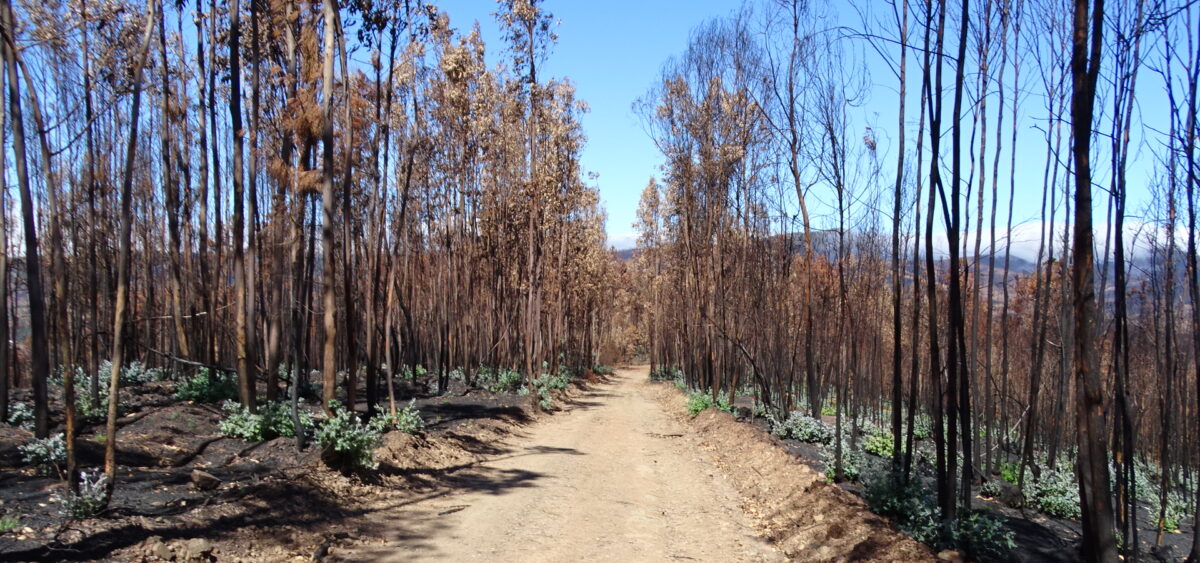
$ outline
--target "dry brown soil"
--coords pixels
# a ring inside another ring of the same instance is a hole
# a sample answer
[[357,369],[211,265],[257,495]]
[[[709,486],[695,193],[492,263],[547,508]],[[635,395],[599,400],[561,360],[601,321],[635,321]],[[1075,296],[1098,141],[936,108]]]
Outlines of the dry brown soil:
[[885,522],[868,512],[858,498],[824,482],[823,475],[799,463],[763,433],[724,414],[709,410],[694,419],[683,409],[683,396],[673,388],[647,383],[645,367],[619,370],[610,383],[574,402],[567,413],[544,420],[507,441],[507,453],[464,470],[460,478],[475,485],[448,495],[407,505],[388,517],[393,524],[380,543],[337,553],[346,560],[418,561],[775,561],[932,560],[927,548],[890,530]]
[[475,488],[409,505],[394,514],[396,525],[384,543],[337,554],[350,560],[415,561],[777,561],[785,558],[754,533],[753,524],[741,510],[738,492],[684,439],[685,425],[667,413],[654,397],[657,390],[645,383],[646,369],[619,369],[610,384],[571,403],[569,412],[539,422],[508,441],[507,453],[463,471],[462,479],[472,480],[467,474],[477,474]]

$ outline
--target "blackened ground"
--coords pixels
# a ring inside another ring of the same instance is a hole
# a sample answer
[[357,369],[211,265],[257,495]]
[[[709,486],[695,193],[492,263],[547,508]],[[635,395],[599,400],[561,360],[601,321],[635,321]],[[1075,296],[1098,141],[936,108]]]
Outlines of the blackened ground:
[[[414,398],[428,425],[420,435],[389,432],[377,452],[381,470],[368,475],[345,475],[324,467],[311,443],[298,452],[294,438],[279,438],[258,444],[222,437],[217,426],[224,415],[218,405],[182,403],[174,399],[172,382],[153,382],[132,386],[122,391],[127,414],[118,422],[118,484],[111,506],[101,517],[80,521],[66,521],[55,498],[65,492],[64,482],[56,476],[40,476],[24,465],[17,447],[33,438],[28,431],[0,424],[0,515],[18,518],[17,529],[0,533],[0,561],[47,560],[138,560],[183,559],[198,550],[221,560],[274,561],[298,557],[307,560],[323,546],[350,538],[365,515],[437,490],[472,486],[453,477],[457,470],[501,451],[496,445],[502,437],[542,416],[526,397],[469,389],[457,381],[446,396],[432,396],[425,380],[398,384],[398,407]],[[77,442],[80,468],[87,469],[102,466],[104,442],[102,425],[84,424]],[[205,471],[221,481],[215,490],[199,491],[192,484],[193,470]],[[57,402],[51,412],[62,412]]]
[[[1079,560],[1082,534],[1081,525],[1077,520],[1052,517],[1027,507],[1012,507],[996,499],[981,496],[978,483],[974,488],[974,507],[988,509],[1003,518],[1006,526],[1014,532],[1017,548],[1011,553],[1011,561],[1023,563],[1054,563]],[[1194,527],[1190,518],[1181,523],[1179,532],[1164,532],[1161,546],[1155,544],[1157,533],[1157,515],[1144,503],[1138,509],[1139,539],[1142,555],[1156,561],[1184,561],[1191,546]],[[780,442],[789,453],[806,464],[820,471],[828,469],[822,459],[823,446],[783,438]],[[738,397],[739,421],[753,426],[764,432],[769,432],[769,423],[766,419],[749,417],[751,403],[748,398]],[[863,473],[886,471],[889,461],[866,453],[867,462],[872,469]],[[864,488],[861,483],[845,482],[840,487],[859,496],[863,496]],[[933,488],[932,467],[924,467],[923,477],[929,487]],[[825,421],[832,426],[834,417],[824,416]],[[1000,479],[999,475],[992,475],[992,479]]]

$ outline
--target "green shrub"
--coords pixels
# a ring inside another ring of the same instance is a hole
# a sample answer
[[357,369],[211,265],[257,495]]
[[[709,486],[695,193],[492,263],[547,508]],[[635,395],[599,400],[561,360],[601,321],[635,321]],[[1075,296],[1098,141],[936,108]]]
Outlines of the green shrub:
[[955,522],[952,541],[953,545],[967,555],[969,560],[986,560],[997,561],[1007,558],[1011,550],[1016,547],[1014,531],[1004,527],[1003,521],[998,517],[985,510],[974,510],[960,515]]
[[[76,389],[76,415],[84,422],[96,423],[107,419],[108,400],[109,394],[108,379],[100,378],[98,392],[93,394],[90,383],[83,379]],[[128,411],[127,404],[119,398],[118,403],[118,417]],[[93,400],[93,395],[98,399]]]
[[[1162,524],[1163,529],[1169,532],[1177,532],[1180,528],[1180,523],[1192,513],[1195,505],[1192,504],[1194,497],[1190,497],[1175,491],[1168,493],[1167,498],[1166,509]],[[1156,496],[1155,505],[1161,507],[1160,498]],[[1160,513],[1156,510],[1155,514]]]
[[678,366],[658,366],[656,369],[650,372],[649,377],[650,381],[675,381],[683,379],[683,372]]
[[[857,481],[860,477],[866,462],[865,458],[861,450],[852,449],[847,441],[842,440],[842,473],[841,478],[845,480]],[[822,453],[822,461],[826,467],[826,478],[831,481],[837,481],[836,471],[835,447],[827,446]]]
[[932,494],[914,479],[905,484],[891,474],[875,475],[867,482],[864,497],[873,512],[890,518],[900,531],[923,543],[936,547],[941,541],[940,514]]
[[[74,366],[74,385],[76,414],[80,421],[87,423],[95,423],[107,419],[109,383],[111,379],[112,363],[106,359],[99,364],[96,379],[99,388],[93,393],[92,380],[82,367]],[[119,384],[123,387],[135,386],[150,382],[169,380],[173,372],[165,368],[150,368],[140,362],[134,361],[123,367],[119,375]],[[51,383],[60,388],[64,385],[64,368],[60,366],[51,378]],[[118,404],[118,416],[127,412],[127,406],[122,399]]]
[[[1189,484],[1194,482],[1194,477],[1185,474],[1181,480],[1175,480],[1175,486],[1167,494],[1165,514],[1161,523],[1165,531],[1177,531],[1182,522],[1194,509],[1195,488]],[[1139,499],[1144,499],[1147,503],[1156,523],[1162,507],[1162,501],[1160,483],[1162,471],[1158,463],[1138,461],[1135,467],[1135,483]],[[1115,487],[1115,478],[1112,485]]]
[[[169,369],[163,368],[151,368],[138,361],[133,361],[123,366],[119,376],[121,386],[129,386],[158,381],[165,381],[171,378],[172,373]],[[106,379],[102,375],[111,373],[111,362],[105,361],[100,363],[100,369],[101,379]]]
[[[97,422],[106,420],[107,416],[107,410],[108,386],[101,385],[99,391],[96,395],[97,399],[95,400],[88,386],[77,387],[75,393],[76,416],[82,421],[87,422]],[[118,406],[118,412],[120,412],[120,406]]]
[[958,518],[948,531],[943,528],[934,495],[916,479],[904,483],[893,474],[880,474],[868,479],[864,497],[873,512],[890,518],[900,531],[936,549],[957,549],[966,554],[969,560],[1001,560],[1015,547],[1014,533],[1004,527],[1000,519],[985,511],[960,511]]
[[412,399],[408,406],[398,411],[394,417],[390,414],[376,416],[371,420],[370,427],[376,431],[381,433],[389,429],[395,429],[408,434],[414,434],[422,430],[425,426],[424,421],[415,405],[415,399]]
[[379,444],[380,432],[364,424],[352,413],[343,408],[340,404],[331,404],[334,416],[325,420],[316,433],[316,440],[320,448],[323,461],[332,468],[348,471],[367,469],[374,469],[378,466],[374,458],[373,449]]
[[1030,503],[1041,512],[1053,517],[1079,519],[1081,515],[1078,485],[1073,471],[1058,469],[1053,470],[1046,468],[1042,472],[1039,478],[1031,482],[1032,493]]
[[13,426],[29,430],[33,430],[35,424],[33,407],[27,403],[15,402],[10,405],[7,423]]
[[927,439],[932,436],[933,424],[931,417],[923,414],[918,414],[915,418],[913,426],[913,433],[914,439],[918,439],[920,440]]
[[693,392],[688,394],[687,407],[688,412],[694,416],[707,409],[713,407],[713,402],[711,396],[705,392]]
[[583,373],[582,369],[569,366],[567,363],[560,361],[557,372],[557,376],[563,381],[568,382],[577,378]]
[[[97,378],[98,388],[96,393],[92,392],[91,378],[79,367],[75,368],[74,385],[76,415],[82,423],[93,423],[106,420],[107,416],[109,384],[111,377],[111,363],[106,361],[101,363]],[[133,370],[123,370],[120,379],[122,385],[140,384],[159,374],[158,370],[148,370],[135,361]],[[55,379],[51,382],[60,388],[58,392],[63,393],[62,368],[56,371]],[[118,416],[127,412],[127,404],[123,400],[118,402]]]
[[555,390],[562,390],[566,389],[572,377],[570,370],[560,368],[557,374],[552,375],[547,373],[543,373],[520,387],[518,394],[524,396],[535,394],[539,397],[539,405],[543,410],[550,411],[555,409],[551,392]]
[[427,370],[422,365],[418,364],[415,367],[406,365],[402,365],[400,374],[403,379],[414,380],[427,374]]
[[6,533],[18,529],[20,526],[20,520],[17,516],[7,515],[0,517],[0,533]]
[[[523,378],[521,373],[515,370],[508,369],[501,372],[498,377],[496,383],[496,387],[506,392],[512,392],[520,387],[521,382]],[[495,393],[496,389],[489,389]]]
[[983,482],[980,489],[980,495],[986,498],[996,498],[1002,493],[1001,481],[993,479],[988,479]]
[[43,439],[34,439],[17,447],[23,461],[34,468],[39,474],[49,476],[61,475],[61,468],[66,462],[66,448],[64,435],[60,433]]
[[891,458],[894,453],[894,448],[893,437],[891,433],[879,428],[872,428],[863,441],[863,448],[867,453],[886,458]]
[[592,370],[594,374],[599,375],[613,375],[615,372],[615,368],[612,366],[601,364],[596,364]]
[[[1135,461],[1134,472],[1134,482],[1133,484],[1136,488],[1136,493],[1139,498],[1147,498],[1155,494],[1151,491],[1157,491],[1157,485],[1152,482],[1152,478],[1156,476],[1161,476],[1161,471],[1156,464],[1140,461]],[[1111,465],[1110,470],[1114,476],[1118,474],[1115,465]],[[1111,483],[1115,490],[1117,480],[1114,478]]]
[[999,466],[999,473],[1002,480],[1014,485],[1018,484],[1020,467],[1018,463],[1005,462],[1001,462]]
[[233,379],[214,374],[207,368],[201,368],[197,374],[178,383],[174,395],[177,400],[192,401],[198,403],[211,403],[229,400],[237,399],[238,395],[237,387]]
[[751,418],[769,418],[769,411],[764,403],[760,402],[756,398],[752,405],[751,414]]
[[[119,374],[119,384],[124,387],[139,385],[150,382],[170,380],[174,373],[169,368],[152,368],[147,366],[139,361],[133,361],[123,366]],[[111,378],[112,365],[110,360],[103,360],[97,365],[97,379],[106,385]],[[63,385],[66,367],[57,366],[50,378],[50,383],[59,386]],[[82,367],[76,366],[72,368],[76,385],[84,385],[90,378]]]
[[84,519],[91,518],[102,512],[105,507],[105,488],[107,481],[107,476],[101,473],[101,469],[97,468],[90,472],[85,471],[80,473],[79,493],[75,493],[68,491],[65,497],[55,495],[61,506],[62,515],[72,519]]
[[713,406],[719,410],[732,414],[734,413],[732,393],[718,393],[717,398]]
[[709,408],[713,408],[727,412],[732,414],[734,409],[731,398],[728,393],[718,393],[716,399],[714,400],[711,393],[700,391],[688,393],[687,411],[694,416]]
[[827,404],[822,407],[821,412],[821,416],[836,416],[836,406],[832,404]]
[[834,431],[823,421],[810,417],[799,411],[792,411],[784,421],[771,420],[771,433],[782,438],[791,438],[804,442],[826,444],[833,439]]
[[492,393],[511,393],[516,391],[521,386],[522,374],[518,371],[505,368],[497,368],[481,367],[478,372],[476,378],[476,384]]
[[[267,441],[279,437],[295,437],[295,424],[291,417],[290,405],[284,402],[267,402],[257,405],[257,413],[251,413],[248,409],[233,401],[228,400],[222,405],[227,417],[219,423],[219,430],[225,436],[253,442]],[[310,428],[313,424],[311,416],[306,412],[300,412],[301,425]]]

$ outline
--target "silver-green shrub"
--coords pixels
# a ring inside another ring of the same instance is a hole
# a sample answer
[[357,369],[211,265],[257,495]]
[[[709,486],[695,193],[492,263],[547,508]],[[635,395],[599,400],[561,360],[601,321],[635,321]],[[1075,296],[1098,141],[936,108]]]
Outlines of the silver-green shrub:
[[223,377],[218,374],[212,374],[208,368],[201,368],[196,375],[181,381],[177,384],[174,396],[177,400],[191,401],[199,403],[212,403],[238,398],[238,393],[236,385],[232,378]]
[[53,476],[61,473],[61,468],[66,462],[66,447],[64,434],[60,433],[43,439],[34,439],[17,447],[23,461],[34,468],[39,474]]
[[822,421],[806,415],[800,411],[792,411],[785,420],[779,421],[773,418],[770,421],[771,433],[777,437],[794,439],[804,442],[826,444],[832,441],[834,434],[834,430]]
[[80,473],[79,493],[75,493],[68,491],[65,497],[55,495],[61,505],[62,516],[73,519],[84,519],[93,517],[99,514],[105,507],[105,489],[107,482],[107,476],[102,473],[101,469],[97,468],[91,471],[85,471]]
[[412,399],[408,406],[398,411],[395,416],[388,414],[379,415],[372,419],[369,426],[376,431],[381,433],[390,429],[395,429],[405,433],[412,434],[418,433],[425,427],[425,423],[419,412],[415,405],[415,399]]
[[[866,461],[862,451],[851,448],[849,443],[843,440],[842,445],[842,478],[852,481],[857,481],[860,477]],[[829,480],[835,480],[836,460],[834,447],[828,446],[822,450],[822,461],[826,467],[826,475]]]
[[342,470],[376,469],[378,465],[374,458],[373,450],[380,442],[380,432],[368,425],[364,425],[355,414],[348,411],[339,404],[330,405],[335,415],[325,420],[316,431],[316,440],[320,448],[323,461],[331,467]]
[[[277,437],[294,437],[296,428],[291,416],[290,406],[284,402],[266,402],[257,406],[257,412],[251,413],[249,409],[233,401],[226,400],[222,408],[227,417],[218,424],[219,431],[225,436],[254,442],[270,440]],[[313,427],[312,417],[306,412],[300,412],[302,427]]]
[[7,423],[13,426],[29,430],[34,430],[34,414],[33,407],[27,403],[15,402],[10,405]]

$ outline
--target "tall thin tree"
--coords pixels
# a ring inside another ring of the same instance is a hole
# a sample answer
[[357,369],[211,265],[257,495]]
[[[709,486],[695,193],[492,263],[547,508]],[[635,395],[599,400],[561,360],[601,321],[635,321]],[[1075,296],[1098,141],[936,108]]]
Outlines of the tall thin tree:
[[1075,174],[1075,222],[1073,236],[1072,294],[1075,314],[1073,359],[1077,398],[1076,421],[1079,484],[1083,529],[1083,556],[1086,561],[1117,561],[1112,502],[1110,494],[1103,391],[1099,372],[1095,324],[1098,306],[1094,290],[1094,277],[1092,205],[1092,184],[1090,156],[1096,85],[1101,62],[1102,33],[1104,26],[1104,0],[1076,0],[1074,4],[1071,58],[1072,93],[1071,104],[1071,123],[1074,142],[1072,152]]

